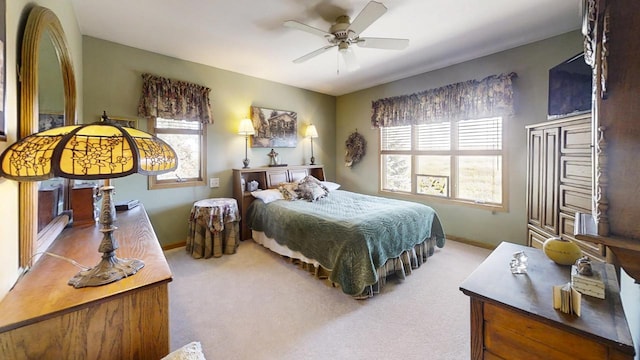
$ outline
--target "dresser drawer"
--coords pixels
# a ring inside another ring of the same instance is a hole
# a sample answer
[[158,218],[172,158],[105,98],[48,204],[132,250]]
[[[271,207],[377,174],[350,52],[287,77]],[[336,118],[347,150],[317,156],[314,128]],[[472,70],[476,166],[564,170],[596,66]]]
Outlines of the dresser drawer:
[[591,121],[591,117],[579,120],[564,126],[561,129],[561,152],[564,154],[591,154],[592,150]]
[[544,243],[548,238],[557,236],[557,234],[549,234],[543,231],[536,227],[529,225],[528,230],[528,238],[527,242],[528,246],[530,246],[538,249],[542,249]]
[[566,183],[573,184],[590,188],[592,184],[593,168],[592,169],[591,157],[583,156],[561,156],[560,161],[560,179],[561,183]]
[[591,213],[592,209],[592,195],[590,190],[578,187],[566,185],[560,185],[559,189],[560,203],[559,207],[561,212],[564,212],[568,214],[575,214],[575,212]]
[[606,347],[585,337],[570,333],[523,315],[515,311],[484,302],[484,339],[485,351],[502,359],[588,359],[599,360],[608,358],[608,351]]

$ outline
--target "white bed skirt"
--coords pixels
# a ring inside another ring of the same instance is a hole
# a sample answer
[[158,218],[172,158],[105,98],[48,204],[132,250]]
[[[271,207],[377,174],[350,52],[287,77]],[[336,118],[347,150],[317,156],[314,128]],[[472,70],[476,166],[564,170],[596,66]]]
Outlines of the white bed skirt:
[[[352,297],[358,299],[365,299],[371,297],[381,291],[385,284],[388,276],[395,276],[402,280],[414,270],[421,266],[435,251],[436,241],[436,237],[431,237],[409,250],[403,252],[399,257],[390,259],[382,266],[377,269],[378,282],[372,285],[367,286],[361,294]],[[332,270],[322,266],[318,261],[306,257],[298,251],[294,251],[285,246],[280,244],[274,239],[267,237],[264,232],[252,230],[252,237],[255,242],[272,251],[278,254],[300,262],[311,272],[317,277],[323,279],[327,279]],[[339,284],[331,283],[335,286]]]
[[299,260],[315,267],[319,267],[321,266],[319,262],[315,260],[306,257],[298,251],[294,251],[285,246],[278,243],[274,239],[267,237],[265,233],[263,232],[252,230],[252,237],[255,242],[272,251],[280,255],[288,257],[294,259]]

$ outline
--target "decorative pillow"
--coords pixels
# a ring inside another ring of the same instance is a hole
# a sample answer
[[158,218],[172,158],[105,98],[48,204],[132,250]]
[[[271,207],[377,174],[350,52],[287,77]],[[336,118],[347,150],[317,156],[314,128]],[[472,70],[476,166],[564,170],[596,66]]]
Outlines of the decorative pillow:
[[328,196],[329,191],[319,180],[312,176],[309,175],[299,181],[298,186],[298,191],[299,197],[307,200],[312,202],[316,200]]
[[312,202],[327,196],[329,192],[326,188],[321,185],[317,184],[313,182],[306,182],[298,184],[298,191],[299,197],[307,200]]
[[201,343],[196,341],[185,345],[169,354],[160,360],[206,360],[204,355],[202,351]]
[[329,191],[331,191],[339,189],[341,185],[333,182],[327,181],[320,181],[320,184],[324,186]]
[[317,184],[317,185],[321,185],[321,181],[311,175],[308,175],[298,181],[299,184],[311,182]]
[[289,201],[297,200],[299,197],[297,190],[298,190],[298,183],[282,183],[278,185],[278,189],[285,200],[291,200]]
[[256,198],[260,199],[266,204],[276,200],[283,199],[285,199],[284,198],[281,192],[277,189],[269,189],[267,190],[263,190],[251,192],[252,196]]

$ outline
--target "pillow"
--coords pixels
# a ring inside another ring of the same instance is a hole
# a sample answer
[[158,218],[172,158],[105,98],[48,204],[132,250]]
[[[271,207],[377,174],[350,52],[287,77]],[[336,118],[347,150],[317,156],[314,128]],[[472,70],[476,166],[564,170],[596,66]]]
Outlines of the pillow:
[[261,200],[266,204],[276,200],[283,199],[284,199],[281,192],[277,189],[270,189],[266,190],[262,190],[256,191],[251,192],[251,195]]
[[298,191],[299,197],[307,200],[312,202],[324,197],[328,195],[329,191],[319,180],[312,176],[309,175],[299,181],[298,187]]
[[326,188],[321,185],[317,184],[313,182],[306,182],[298,184],[298,191],[299,197],[307,200],[312,202],[327,196],[329,192]]
[[342,185],[333,182],[327,181],[320,181],[320,184],[324,186],[329,191],[337,190]]
[[285,200],[289,200],[291,201],[296,200],[299,198],[297,190],[298,190],[298,183],[282,183],[278,185],[278,189]]
[[201,343],[197,341],[189,343],[165,356],[160,360],[206,360],[204,355],[202,351]]
[[298,181],[299,184],[310,182],[314,183],[318,185],[321,185],[321,181],[311,175],[308,175]]

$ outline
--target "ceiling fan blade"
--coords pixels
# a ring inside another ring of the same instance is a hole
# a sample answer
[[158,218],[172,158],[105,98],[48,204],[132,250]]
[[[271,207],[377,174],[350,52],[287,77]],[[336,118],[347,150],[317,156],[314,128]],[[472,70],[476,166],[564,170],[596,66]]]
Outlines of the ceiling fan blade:
[[405,48],[409,45],[409,39],[384,38],[375,38],[365,37],[358,39],[357,44],[359,47],[370,48],[388,49],[397,50],[401,50]]
[[364,8],[356,17],[352,22],[348,29],[349,30],[354,32],[359,35],[363,31],[367,28],[375,21],[387,11],[387,8],[381,3],[374,1],[370,1]]
[[356,70],[360,67],[355,54],[350,47],[346,49],[340,49],[339,51],[341,54],[345,63],[347,70],[348,71],[352,71]]
[[326,46],[321,48],[314,51],[292,61],[297,64],[304,62],[327,51],[328,50],[336,46],[337,45],[328,45]]
[[299,22],[294,20],[288,20],[290,21],[285,21],[283,25],[287,27],[304,31],[318,36],[326,38],[328,40],[334,39],[334,35],[325,31],[319,29]]

